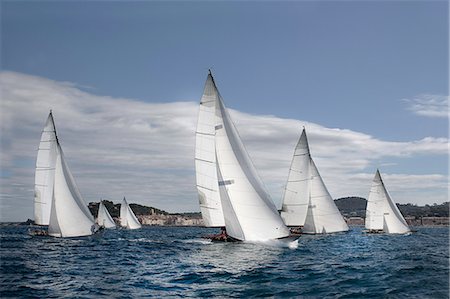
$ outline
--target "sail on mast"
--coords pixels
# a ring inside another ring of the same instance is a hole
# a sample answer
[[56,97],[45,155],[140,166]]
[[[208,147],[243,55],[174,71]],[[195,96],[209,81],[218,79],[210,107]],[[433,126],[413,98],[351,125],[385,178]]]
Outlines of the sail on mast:
[[124,197],[121,205],[120,214],[120,225],[123,227],[130,229],[137,229],[142,227],[142,226],[132,210]]
[[289,236],[289,230],[284,224],[276,208],[269,195],[265,189],[247,153],[236,129],[218,91],[211,74],[207,76],[212,83],[217,95],[216,108],[217,123],[215,127],[215,147],[217,166],[218,183],[226,227],[228,235],[238,240],[255,241],[283,238]]
[[410,232],[410,229],[403,216],[396,205],[391,198],[385,186],[378,169],[373,180],[367,203],[365,227],[370,231],[384,231],[385,233],[402,234]]
[[309,149],[307,138],[305,129],[303,131],[295,149],[289,172],[288,178],[283,197],[281,216],[287,226],[303,226],[305,222],[307,213],[308,205],[310,200],[309,181],[311,176],[309,164],[311,159]]
[[201,213],[206,227],[223,227],[225,224],[219,192],[218,185],[215,148],[215,133],[216,117],[215,113],[218,96],[213,80],[212,76],[208,75],[203,94],[200,104],[196,134],[195,161],[197,188]]
[[56,157],[57,155],[56,151],[57,137],[52,111],[50,111],[46,123],[42,132],[39,146],[37,156],[35,172],[35,182],[34,205],[34,215],[35,223],[39,225],[49,225],[53,194],[53,188],[55,172]]
[[116,225],[110,214],[107,209],[102,200],[99,204],[98,215],[96,221],[97,224],[106,228],[114,228],[117,226]]
[[90,212],[81,195],[66,162],[61,146],[57,142],[57,153],[54,183],[54,189],[49,223],[48,232],[50,236],[59,237],[74,237],[92,235],[96,229],[94,219]]
[[302,231],[304,233],[316,234],[348,231],[348,226],[334,202],[325,185],[311,156],[305,128],[303,130],[301,136],[295,150],[283,198],[281,215],[287,226],[303,226]]

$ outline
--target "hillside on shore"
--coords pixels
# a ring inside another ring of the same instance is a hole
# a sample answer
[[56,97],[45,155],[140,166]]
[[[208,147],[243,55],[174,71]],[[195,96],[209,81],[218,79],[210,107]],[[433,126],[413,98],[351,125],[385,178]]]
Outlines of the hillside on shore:
[[[406,217],[414,217],[418,218],[423,217],[449,217],[449,202],[444,202],[446,203],[421,206],[413,204],[397,204],[402,214]],[[345,217],[365,217],[365,211],[367,203],[367,199],[360,197],[345,197],[334,200],[338,208]],[[143,205],[131,203],[130,206],[137,216],[162,215],[170,216],[171,215],[176,216],[174,215],[182,216],[186,218],[200,218],[201,216],[200,212],[176,213],[170,213],[154,207],[143,206]],[[120,210],[120,203],[115,204],[111,201],[104,200],[104,203],[112,217],[119,218]],[[97,215],[99,203],[97,202],[92,202],[88,204],[91,212],[95,217]]]

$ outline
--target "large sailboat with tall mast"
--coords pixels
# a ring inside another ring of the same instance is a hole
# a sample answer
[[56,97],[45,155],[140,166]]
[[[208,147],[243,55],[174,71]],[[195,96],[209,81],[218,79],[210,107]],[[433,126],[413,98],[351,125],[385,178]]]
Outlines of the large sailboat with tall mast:
[[52,111],[50,111],[44,130],[41,137],[36,166],[36,171],[35,212],[35,218],[36,224],[43,225],[48,225],[48,235],[56,237],[75,237],[91,235],[98,230],[98,226],[95,224],[94,219],[80,193],[67,163],[61,146],[57,136]]
[[[197,127],[196,160],[197,187],[199,192],[200,204],[204,221],[208,224],[225,225],[228,236],[241,241],[260,241],[285,238],[289,236],[289,230],[285,225],[256,171],[233,123],[215,83],[211,72],[209,72],[206,82],[200,106],[199,123]],[[212,215],[216,221],[211,221]],[[205,196],[205,189],[209,196]]]
[[348,231],[348,226],[339,211],[326,187],[310,154],[309,146],[305,129],[303,129],[301,136],[295,149],[283,198],[281,216],[288,227],[301,227],[302,233],[311,234],[333,233],[338,232]]
[[378,169],[374,177],[368,198],[366,212],[365,227],[369,233],[374,233],[403,234],[411,232],[409,227],[403,216],[389,194],[385,186]]

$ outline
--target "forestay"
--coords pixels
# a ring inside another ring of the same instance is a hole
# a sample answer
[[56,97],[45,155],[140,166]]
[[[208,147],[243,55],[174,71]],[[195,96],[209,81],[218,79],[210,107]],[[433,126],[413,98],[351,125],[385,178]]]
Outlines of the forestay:
[[222,206],[219,194],[218,185],[216,161],[215,148],[215,133],[216,117],[215,112],[218,95],[211,75],[209,73],[205,86],[202,98],[201,97],[196,134],[195,159],[196,178],[198,195],[201,213],[206,227],[221,227],[225,226],[224,218],[222,210]]
[[142,226],[132,210],[124,197],[121,205],[120,214],[120,225],[123,227],[130,229],[138,229]]
[[382,180],[379,170],[377,170],[373,180],[367,203],[365,227],[370,231],[384,231],[385,233],[402,234],[410,232],[410,230],[403,216],[396,205],[391,198]]
[[42,132],[37,155],[35,174],[34,212],[34,217],[36,225],[49,225],[51,208],[52,204],[56,157],[57,155],[56,151],[57,137],[52,112],[50,111],[44,128]]
[[103,201],[100,201],[98,212],[98,215],[96,221],[97,224],[106,228],[114,228],[117,226],[116,225],[113,219],[108,211],[106,207],[103,203]]
[[96,226],[93,218],[87,206],[82,198],[67,164],[61,147],[58,142],[54,184],[54,190],[48,232],[50,236],[59,237],[74,237],[90,235],[96,231]]
[[216,131],[215,141],[218,179],[220,194],[226,227],[228,235],[236,239],[246,241],[258,241],[282,238],[289,236],[289,230],[284,224],[276,208],[265,189],[245,149],[212,78],[208,77],[214,85],[213,86],[217,95],[216,108],[217,123],[215,127]]

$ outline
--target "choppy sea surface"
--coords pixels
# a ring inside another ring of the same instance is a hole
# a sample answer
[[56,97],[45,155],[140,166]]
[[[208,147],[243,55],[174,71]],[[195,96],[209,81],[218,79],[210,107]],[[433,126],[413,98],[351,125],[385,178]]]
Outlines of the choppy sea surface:
[[47,237],[32,237],[27,234],[28,226],[0,225],[1,297],[45,298],[50,297],[104,298],[181,297],[251,297],[366,298],[449,298],[449,241],[448,228],[417,228],[417,232],[410,235],[367,235],[358,227],[352,227],[349,233],[320,236],[302,236],[298,241],[298,245],[279,242],[259,243],[212,243],[200,237],[217,231],[215,229],[184,227],[144,227],[138,230],[109,230],[98,236],[62,239]]

